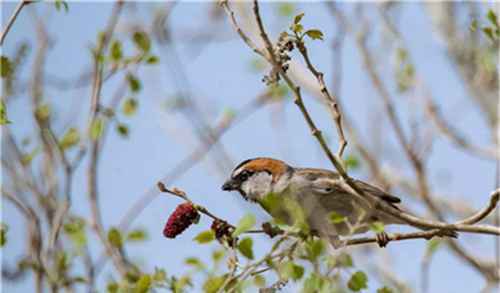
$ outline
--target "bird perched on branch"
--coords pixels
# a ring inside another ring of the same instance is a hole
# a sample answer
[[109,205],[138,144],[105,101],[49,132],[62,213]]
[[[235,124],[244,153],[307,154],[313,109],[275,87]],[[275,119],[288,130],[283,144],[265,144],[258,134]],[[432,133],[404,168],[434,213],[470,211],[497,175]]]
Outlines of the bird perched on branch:
[[[318,236],[329,239],[335,247],[340,244],[338,235],[343,236],[366,232],[374,225],[381,226],[391,224],[406,224],[401,220],[377,208],[378,205],[383,204],[391,208],[402,211],[397,205],[401,200],[397,197],[391,195],[376,187],[362,181],[353,180],[357,187],[362,190],[365,196],[358,195],[343,179],[338,173],[323,169],[293,167],[282,161],[270,158],[255,158],[244,161],[235,167],[229,179],[223,184],[222,189],[226,191],[237,191],[247,200],[259,203],[276,221],[290,225],[306,225],[307,229]],[[377,237],[380,246],[384,246],[387,242],[387,236],[383,231],[378,231]],[[376,225],[377,222],[384,225]]]

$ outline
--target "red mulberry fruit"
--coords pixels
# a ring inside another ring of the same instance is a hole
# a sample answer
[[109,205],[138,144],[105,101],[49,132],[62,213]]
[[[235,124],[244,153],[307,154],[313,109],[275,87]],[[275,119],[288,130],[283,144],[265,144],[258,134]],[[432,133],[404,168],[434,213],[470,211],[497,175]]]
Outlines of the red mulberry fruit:
[[163,235],[168,238],[174,238],[188,228],[192,224],[198,221],[200,216],[196,208],[189,202],[187,202],[182,204],[178,205],[174,212],[170,216],[166,224],[163,231]]

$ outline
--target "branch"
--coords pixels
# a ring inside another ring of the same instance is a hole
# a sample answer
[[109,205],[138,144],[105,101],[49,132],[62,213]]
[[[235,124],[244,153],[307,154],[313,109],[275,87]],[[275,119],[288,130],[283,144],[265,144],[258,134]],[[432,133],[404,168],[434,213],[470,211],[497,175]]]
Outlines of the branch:
[[21,0],[16,7],[7,24],[2,33],[0,37],[0,46],[3,46],[4,41],[12,26],[21,11],[24,7],[32,2],[33,1],[25,0]]
[[[280,74],[293,92],[295,96],[295,102],[301,111],[313,135],[318,141],[321,147],[331,162],[345,181],[353,190],[353,195],[360,198],[372,208],[379,209],[413,226],[425,229],[439,229],[443,230],[487,234],[500,235],[500,228],[484,225],[473,225],[460,223],[450,224],[440,221],[430,221],[416,217],[396,209],[377,198],[371,197],[363,192],[347,174],[340,161],[331,151],[327,145],[321,133],[318,129],[304,105],[300,92],[300,88],[293,83],[282,68],[280,68]],[[387,94],[383,94],[390,117],[396,129],[397,135],[415,166],[420,166],[418,159],[404,137],[399,121],[391,104]],[[259,29],[260,35],[264,41],[267,50],[271,57],[273,67],[277,65],[276,58],[272,49],[272,45],[264,28],[259,12],[258,2],[254,0],[254,14]],[[422,188],[422,193],[426,194],[427,187],[425,180],[419,180]],[[427,203],[433,203],[430,199],[423,196]],[[379,83],[381,90],[385,93],[382,85]],[[417,173],[423,176],[422,171]],[[433,204],[429,206],[436,208]],[[371,76],[379,78],[375,75]]]
[[323,78],[324,74],[318,71],[311,62],[308,54],[307,49],[302,41],[298,42],[297,46],[306,63],[309,70],[316,78],[319,84],[321,92],[329,108],[335,122],[336,127],[339,139],[339,148],[337,154],[338,157],[341,158],[345,149],[347,145],[342,125],[342,115],[339,109],[339,105],[336,97],[330,94],[326,86]]

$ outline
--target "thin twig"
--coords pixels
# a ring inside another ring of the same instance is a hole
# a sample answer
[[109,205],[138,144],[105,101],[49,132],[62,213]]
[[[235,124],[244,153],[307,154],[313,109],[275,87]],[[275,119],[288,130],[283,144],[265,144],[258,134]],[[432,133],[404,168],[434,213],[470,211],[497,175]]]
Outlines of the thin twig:
[[16,7],[14,11],[6,25],[0,37],[0,46],[3,46],[4,41],[11,28],[18,16],[21,11],[24,7],[32,2],[32,1],[25,0],[21,0]]

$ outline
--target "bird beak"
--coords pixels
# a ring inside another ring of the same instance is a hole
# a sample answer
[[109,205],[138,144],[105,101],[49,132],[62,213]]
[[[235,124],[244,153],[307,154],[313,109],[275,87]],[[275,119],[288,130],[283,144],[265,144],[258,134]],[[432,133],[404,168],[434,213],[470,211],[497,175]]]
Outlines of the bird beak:
[[231,179],[228,179],[222,186],[222,190],[226,191],[230,191],[238,189],[239,187],[237,182]]

